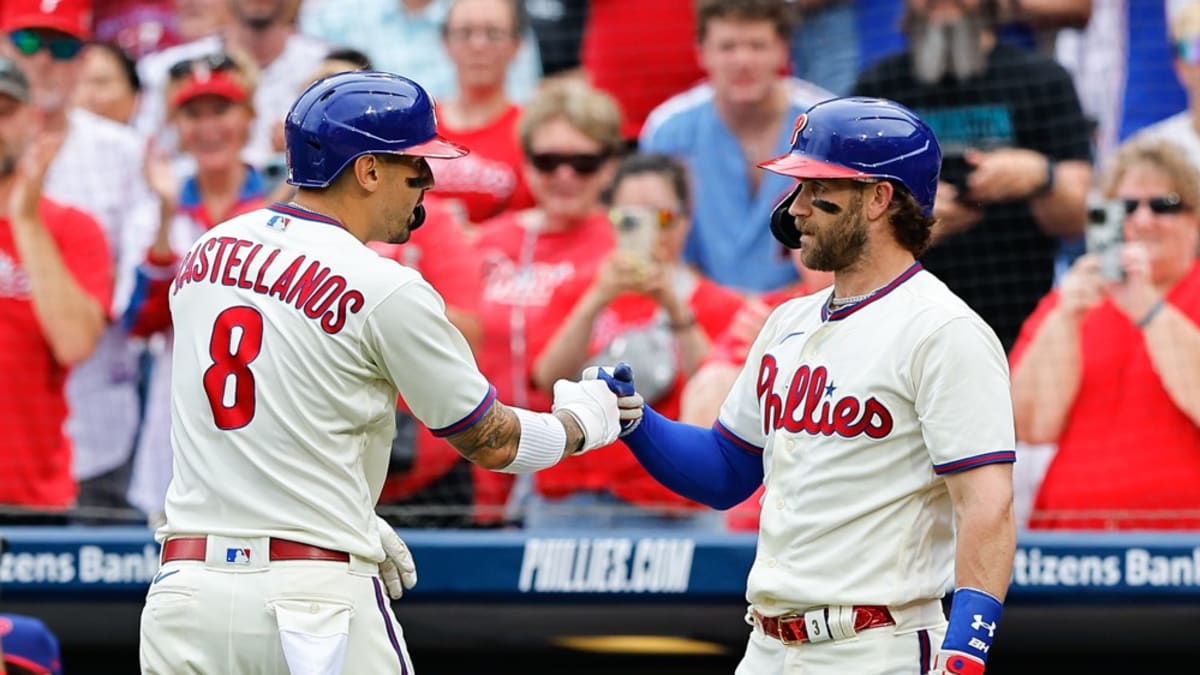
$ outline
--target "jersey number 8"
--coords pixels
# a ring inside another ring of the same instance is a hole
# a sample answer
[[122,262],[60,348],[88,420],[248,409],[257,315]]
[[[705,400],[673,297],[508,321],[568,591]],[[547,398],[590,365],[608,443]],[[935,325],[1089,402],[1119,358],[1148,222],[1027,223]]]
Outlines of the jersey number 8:
[[261,314],[254,308],[247,306],[235,306],[224,310],[216,318],[210,340],[209,353],[214,363],[203,373],[203,384],[214,418],[215,425],[221,430],[234,430],[245,426],[253,419],[255,412],[255,378],[249,366],[261,353],[264,323]]

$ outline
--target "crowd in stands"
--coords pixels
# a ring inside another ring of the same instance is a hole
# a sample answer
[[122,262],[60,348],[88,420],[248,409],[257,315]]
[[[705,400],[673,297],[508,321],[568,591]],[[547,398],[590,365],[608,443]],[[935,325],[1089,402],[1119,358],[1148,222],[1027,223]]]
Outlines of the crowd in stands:
[[[441,135],[472,149],[464,160],[431,162],[437,186],[426,199],[427,222],[406,245],[370,244],[379,255],[416,269],[436,288],[503,402],[548,411],[552,384],[591,365],[630,362],[646,402],[669,417],[711,425],[768,312],[793,297],[828,292],[829,274],[808,269],[769,233],[770,212],[792,185],[755,165],[789,150],[797,117],[818,101],[841,95],[884,96],[909,106],[931,125],[944,151],[933,245],[921,261],[980,314],[1009,350],[1019,442],[1050,454],[1030,482],[1023,526],[1042,529],[1198,529],[1200,519],[1200,0],[1125,2],[1118,0],[144,0],[0,0],[0,330],[0,524],[158,522],[171,472],[171,285],[182,253],[206,230],[235,215],[289,198],[282,121],[297,95],[318,78],[340,71],[378,69],[413,77],[435,96]],[[401,527],[756,529],[758,495],[724,514],[675,497],[647,474],[621,444],[521,478],[478,470],[410,416],[402,399],[381,511]],[[1123,229],[1112,259],[1086,245],[1088,230],[1106,218]]]

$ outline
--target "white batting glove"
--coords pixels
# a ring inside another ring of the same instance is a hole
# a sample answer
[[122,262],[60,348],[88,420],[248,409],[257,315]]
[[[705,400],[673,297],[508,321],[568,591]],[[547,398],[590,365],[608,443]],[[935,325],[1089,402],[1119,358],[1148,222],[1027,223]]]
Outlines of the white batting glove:
[[379,563],[379,572],[389,596],[393,599],[401,598],[405,589],[411,589],[417,582],[417,575],[414,561],[410,551],[406,544],[385,520],[377,516],[380,539],[385,555],[385,559]]
[[600,380],[605,382],[613,393],[617,395],[620,417],[621,431],[619,435],[623,437],[635,430],[643,418],[644,398],[635,391],[632,368],[627,364],[622,362],[615,366],[589,367],[583,371],[582,376],[584,380]]
[[620,432],[619,412],[616,397],[604,382],[597,380],[577,382],[561,379],[555,382],[553,389],[554,397],[552,412],[565,411],[574,417],[583,431],[584,439],[583,445],[577,454],[582,454],[588,451],[611,444],[617,439]]

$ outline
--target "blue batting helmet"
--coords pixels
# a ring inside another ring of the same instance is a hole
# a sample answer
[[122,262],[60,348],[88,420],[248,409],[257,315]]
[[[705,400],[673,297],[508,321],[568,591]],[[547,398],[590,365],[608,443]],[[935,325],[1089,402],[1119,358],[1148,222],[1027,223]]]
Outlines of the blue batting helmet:
[[333,75],[315,82],[304,91],[290,109],[285,121],[285,137],[288,171],[287,182],[295,186],[314,188],[326,187],[353,161],[364,154],[377,153],[403,154],[444,159],[460,157],[468,153],[465,148],[439,137],[432,99],[418,83],[401,76],[383,72],[353,71]]
[[[932,215],[941,164],[941,151],[933,131],[911,110],[893,101],[875,98],[848,97],[832,99],[818,103],[797,118],[793,129],[791,149],[788,153],[759,164],[762,169],[799,179],[842,178],[887,180],[909,191],[926,216]],[[793,192],[776,207],[771,226],[775,237],[791,248],[799,248],[799,235],[795,230],[793,218],[786,213],[796,193]]]

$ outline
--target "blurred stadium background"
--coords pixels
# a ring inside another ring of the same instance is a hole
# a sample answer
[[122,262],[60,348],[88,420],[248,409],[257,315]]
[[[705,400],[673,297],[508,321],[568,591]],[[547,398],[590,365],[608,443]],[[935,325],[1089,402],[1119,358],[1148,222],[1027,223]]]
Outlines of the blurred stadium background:
[[[481,504],[480,493],[487,490],[463,463],[427,481],[409,436],[400,436],[393,455],[397,479],[422,486],[417,497],[400,490],[379,511],[398,527],[416,556],[421,583],[395,607],[419,673],[457,675],[472,673],[557,673],[732,673],[745,639],[743,588],[754,547],[754,505],[734,510],[723,531],[698,533],[624,528],[528,533],[521,530],[521,510],[502,500]],[[988,673],[1005,674],[1077,671],[1091,673],[1192,672],[1200,645],[1200,532],[1022,532],[1011,598]],[[137,616],[146,585],[154,574],[156,549],[146,524],[156,514],[108,505],[83,506],[66,519],[90,524],[0,527],[6,545],[0,565],[0,610],[41,616],[61,638],[67,675],[101,675],[136,672]],[[1094,0],[1088,29],[1014,26],[1007,37],[1054,56],[1074,73],[1077,92],[1093,129],[1097,163],[1134,130],[1185,109],[1188,101],[1172,70],[1172,46],[1166,37],[1166,8],[1187,4],[1187,0]],[[799,0],[791,4],[808,16],[794,36],[792,71],[836,92],[848,90],[860,70],[906,44],[898,25],[904,0]],[[610,68],[657,68],[636,52],[645,45],[622,37],[624,2],[603,0],[522,0],[530,25],[525,39],[538,47],[543,76],[570,76],[593,60]],[[137,55],[149,54],[181,35],[180,17],[203,2],[97,0],[97,33]],[[1018,455],[1018,512],[1026,520],[1053,447],[1025,447]],[[357,0],[280,0],[300,27],[306,15],[341,18],[346,34],[354,32]],[[589,523],[608,516],[632,516],[613,505],[578,510]],[[603,40],[604,49],[621,50],[620,57],[586,52],[586,40]],[[640,0],[659,4],[674,18],[689,0]],[[688,32],[689,27],[666,24],[660,30]],[[588,24],[600,15],[605,25]]]

